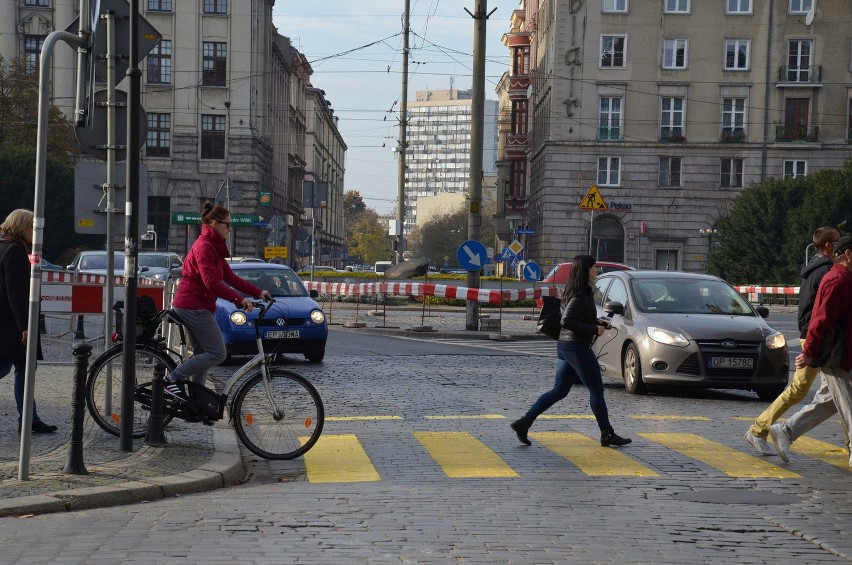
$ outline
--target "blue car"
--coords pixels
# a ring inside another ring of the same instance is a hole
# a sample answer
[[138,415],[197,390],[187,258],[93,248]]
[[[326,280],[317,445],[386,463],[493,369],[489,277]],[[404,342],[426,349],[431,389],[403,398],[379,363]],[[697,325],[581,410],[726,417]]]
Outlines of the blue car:
[[[318,295],[316,291],[308,292],[296,274],[288,266],[266,263],[247,262],[243,263],[231,263],[230,267],[237,275],[270,292],[276,301],[259,324],[265,352],[302,353],[309,362],[321,362],[324,357],[328,331],[326,316],[314,298]],[[254,325],[257,321],[257,310],[247,313],[226,300],[218,299],[215,317],[223,336],[229,355],[253,355],[257,353]]]

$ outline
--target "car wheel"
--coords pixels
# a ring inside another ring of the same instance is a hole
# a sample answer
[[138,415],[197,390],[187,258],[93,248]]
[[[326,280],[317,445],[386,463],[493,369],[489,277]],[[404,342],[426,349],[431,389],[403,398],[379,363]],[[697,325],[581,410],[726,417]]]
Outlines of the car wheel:
[[768,402],[770,402],[774,400],[782,393],[786,386],[776,385],[778,386],[766,387],[762,387],[755,390],[756,393],[759,399]]
[[625,388],[629,394],[633,394],[642,395],[647,393],[647,386],[642,379],[641,362],[637,347],[632,343],[627,346],[624,355],[622,369]]
[[325,348],[309,351],[304,354],[306,359],[310,362],[318,363],[323,361],[324,356],[325,352]]

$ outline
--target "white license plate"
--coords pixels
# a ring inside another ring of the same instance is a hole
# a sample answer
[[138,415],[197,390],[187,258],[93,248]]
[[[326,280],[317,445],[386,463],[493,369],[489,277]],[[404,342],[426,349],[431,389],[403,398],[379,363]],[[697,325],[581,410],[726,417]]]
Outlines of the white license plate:
[[754,359],[750,358],[730,357],[706,357],[707,368],[719,368],[742,369],[753,369]]
[[285,331],[266,331],[266,339],[298,339],[300,336],[300,330],[289,330]]

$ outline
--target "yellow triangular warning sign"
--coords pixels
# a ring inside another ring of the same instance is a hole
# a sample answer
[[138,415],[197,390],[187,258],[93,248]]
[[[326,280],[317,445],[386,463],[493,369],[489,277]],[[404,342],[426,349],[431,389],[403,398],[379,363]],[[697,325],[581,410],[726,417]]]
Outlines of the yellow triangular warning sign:
[[581,201],[579,205],[579,209],[584,210],[607,210],[608,208],[606,203],[597,185],[593,184],[585,196]]

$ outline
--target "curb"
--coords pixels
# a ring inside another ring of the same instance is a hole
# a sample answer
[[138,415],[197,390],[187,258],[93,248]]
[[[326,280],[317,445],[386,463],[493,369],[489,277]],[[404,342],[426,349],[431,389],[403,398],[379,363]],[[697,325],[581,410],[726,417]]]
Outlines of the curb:
[[[107,486],[78,488],[54,493],[28,496],[0,501],[0,516],[18,516],[80,510],[151,501],[179,495],[212,490],[235,484],[244,479],[245,471],[235,431],[231,426],[220,422],[213,429],[214,452],[210,459],[199,468],[175,475],[160,476],[138,481],[126,481]],[[160,447],[143,447],[137,453],[167,449]]]

